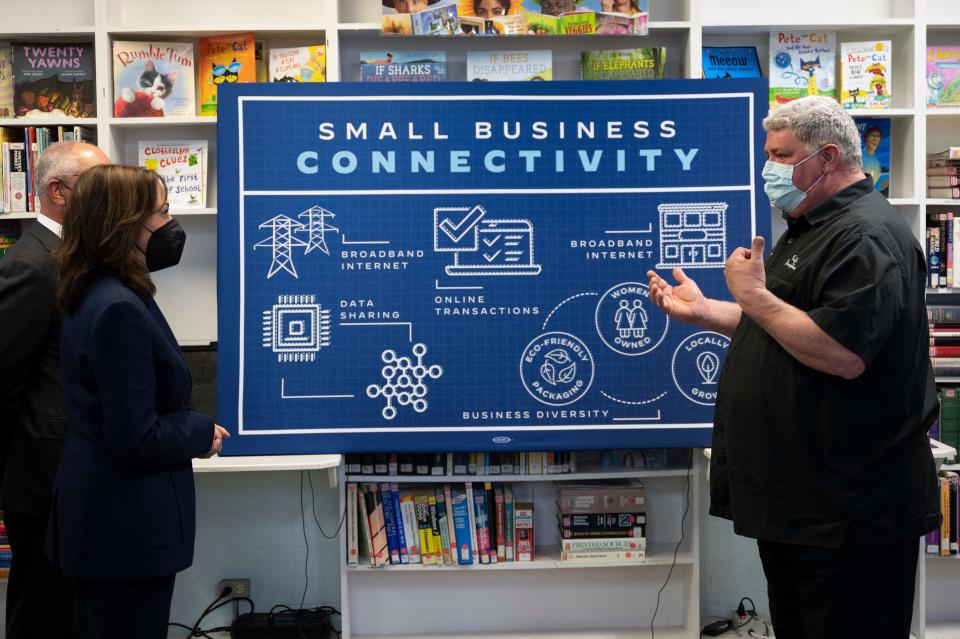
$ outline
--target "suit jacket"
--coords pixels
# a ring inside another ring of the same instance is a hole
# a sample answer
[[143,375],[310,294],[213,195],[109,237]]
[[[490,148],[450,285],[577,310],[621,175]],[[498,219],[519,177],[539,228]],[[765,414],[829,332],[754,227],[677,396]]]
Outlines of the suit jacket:
[[76,311],[63,317],[61,371],[69,430],[56,480],[50,546],[65,575],[88,578],[134,578],[175,574],[192,564],[195,532],[195,498],[191,459],[206,453],[212,445],[214,426],[211,418],[187,408],[193,384],[176,340],[154,300],[143,301],[109,271],[103,269],[94,277]]
[[54,479],[66,431],[59,368],[61,321],[56,299],[57,267],[51,252],[61,244],[57,234],[35,221],[14,246],[0,261],[0,450],[4,464],[0,502],[2,510],[46,516],[49,512]]

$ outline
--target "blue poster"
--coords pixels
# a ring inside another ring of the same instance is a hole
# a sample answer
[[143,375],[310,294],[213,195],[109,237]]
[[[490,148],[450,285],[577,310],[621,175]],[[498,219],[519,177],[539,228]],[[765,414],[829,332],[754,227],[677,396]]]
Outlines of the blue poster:
[[722,271],[727,255],[759,233],[769,239],[769,208],[759,175],[763,164],[761,119],[766,113],[766,85],[762,80],[509,83],[223,85],[218,126],[219,420],[232,434],[223,454],[266,454],[374,451],[533,450],[709,445],[718,381],[729,339],[670,321],[650,300],[645,271],[683,268],[708,296],[729,300]]

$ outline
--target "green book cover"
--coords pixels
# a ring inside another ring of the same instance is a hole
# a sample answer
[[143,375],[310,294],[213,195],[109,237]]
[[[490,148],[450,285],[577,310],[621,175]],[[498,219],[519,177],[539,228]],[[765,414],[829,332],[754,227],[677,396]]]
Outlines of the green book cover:
[[645,48],[597,51],[585,51],[581,53],[582,73],[582,79],[587,80],[648,79],[664,79],[666,48]]

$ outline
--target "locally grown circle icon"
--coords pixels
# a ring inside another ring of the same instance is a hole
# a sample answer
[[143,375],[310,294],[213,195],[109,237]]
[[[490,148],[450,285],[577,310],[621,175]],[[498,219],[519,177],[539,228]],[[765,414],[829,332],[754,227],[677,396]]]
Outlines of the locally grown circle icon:
[[679,345],[674,353],[671,364],[674,381],[679,391],[688,399],[697,404],[711,406],[716,404],[717,389],[722,363],[730,344],[730,339],[721,334],[707,331],[694,334],[684,339]]
[[520,372],[521,380],[529,394],[542,403],[554,406],[561,406],[573,403],[586,394],[592,383],[594,375],[594,362],[593,357],[585,343],[573,335],[562,332],[550,332],[541,335],[530,342],[523,351],[520,363]]

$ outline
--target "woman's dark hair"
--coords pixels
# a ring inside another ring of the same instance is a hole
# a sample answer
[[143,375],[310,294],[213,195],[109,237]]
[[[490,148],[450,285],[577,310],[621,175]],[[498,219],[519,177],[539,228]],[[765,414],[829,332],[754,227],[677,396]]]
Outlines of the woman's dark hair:
[[58,296],[63,311],[69,313],[75,310],[96,269],[102,265],[117,273],[122,282],[143,299],[150,298],[156,292],[145,263],[134,256],[137,239],[146,219],[157,210],[160,204],[158,185],[163,185],[157,175],[143,168],[115,165],[99,165],[84,171],[74,185],[66,211],[61,246],[56,255],[59,267],[60,282]]

